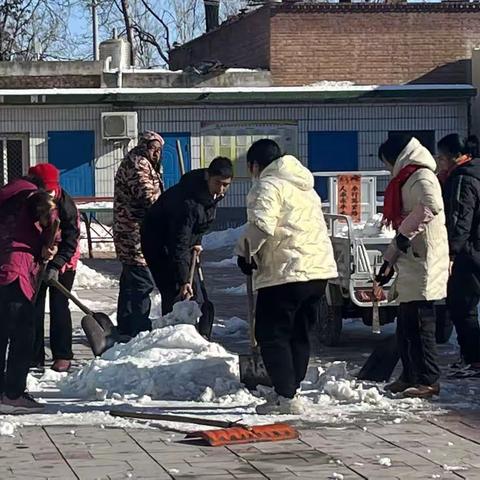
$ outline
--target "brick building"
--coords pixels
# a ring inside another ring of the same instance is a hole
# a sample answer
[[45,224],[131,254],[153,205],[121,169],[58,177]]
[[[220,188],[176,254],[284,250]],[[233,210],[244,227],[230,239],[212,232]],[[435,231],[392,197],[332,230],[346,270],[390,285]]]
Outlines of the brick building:
[[329,4],[287,1],[276,5],[268,5],[237,16],[209,32],[169,52],[171,70],[181,69],[206,59],[218,59],[227,66],[270,70],[275,85],[303,85],[321,81],[351,81],[359,85],[417,83],[471,83],[471,50],[480,44],[480,3],[454,2],[432,3],[351,3]]

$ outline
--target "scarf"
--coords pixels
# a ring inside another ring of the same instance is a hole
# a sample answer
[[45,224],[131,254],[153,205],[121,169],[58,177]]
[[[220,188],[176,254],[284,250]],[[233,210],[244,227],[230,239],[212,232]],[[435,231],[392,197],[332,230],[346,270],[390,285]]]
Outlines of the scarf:
[[407,165],[399,171],[399,172],[389,183],[385,192],[384,199],[383,220],[386,225],[392,225],[395,230],[397,230],[403,220],[402,215],[403,205],[401,191],[402,188],[411,175],[421,168],[426,168],[419,165]]
[[470,155],[462,155],[453,165],[446,170],[439,172],[437,176],[441,184],[443,185],[451,174],[456,168],[469,162],[473,159]]

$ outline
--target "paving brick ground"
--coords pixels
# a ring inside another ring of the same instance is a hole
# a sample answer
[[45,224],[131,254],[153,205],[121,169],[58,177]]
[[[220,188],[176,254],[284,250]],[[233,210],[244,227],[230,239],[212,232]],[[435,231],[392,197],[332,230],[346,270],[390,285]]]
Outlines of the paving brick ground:
[[[24,427],[17,430],[14,437],[0,436],[0,479],[173,479],[177,480],[196,479],[272,479],[276,480],[297,479],[447,479],[480,479],[480,408],[461,409],[454,403],[447,414],[398,424],[366,421],[361,416],[352,424],[339,427],[330,425],[300,426],[301,439],[294,441],[213,448],[186,441],[181,434],[152,429],[114,428],[95,426],[40,426]],[[210,283],[219,316],[242,315],[243,303],[241,298],[229,298],[219,292],[223,286],[238,286],[242,279],[233,272],[227,274],[208,270]],[[352,363],[361,363],[374,342],[366,331],[364,336],[356,331],[346,333],[343,346],[336,349],[324,349],[316,353],[323,358],[347,359]],[[82,297],[100,301],[116,298],[116,290],[81,292]],[[473,380],[464,390],[463,400],[468,403],[478,402],[478,385]],[[78,360],[86,359],[91,355],[78,335],[75,339],[75,352]],[[118,264],[103,260],[94,262],[95,268],[114,273],[118,272]],[[245,344],[241,342],[230,345],[233,350],[241,350]],[[385,458],[391,459],[391,466],[381,465]],[[75,313],[76,326],[82,315]]]

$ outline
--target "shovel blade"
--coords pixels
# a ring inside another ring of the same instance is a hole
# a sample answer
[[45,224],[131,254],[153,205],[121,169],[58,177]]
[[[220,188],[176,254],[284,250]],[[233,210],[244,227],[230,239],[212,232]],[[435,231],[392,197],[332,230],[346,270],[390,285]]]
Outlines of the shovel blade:
[[281,423],[277,424],[252,426],[247,428],[240,426],[213,430],[199,431],[187,434],[186,438],[199,438],[206,442],[208,445],[216,447],[219,446],[244,444],[248,443],[267,442],[288,440],[300,438],[297,430],[289,425]]
[[381,382],[389,380],[400,358],[395,335],[393,335],[381,341],[368,358],[357,376],[358,380],[363,380]]
[[214,306],[212,302],[207,300],[202,304],[201,309],[202,314],[198,322],[197,328],[199,333],[210,341],[212,333],[212,329],[215,317]]
[[240,381],[250,390],[255,390],[258,385],[263,385],[269,387],[273,386],[272,385],[270,378],[266,370],[262,357],[258,351],[255,351],[250,354],[239,355],[240,377]]
[[85,315],[81,321],[81,325],[84,331],[91,349],[95,356],[99,356],[103,354],[110,346],[105,332],[101,326],[97,321],[92,315]]

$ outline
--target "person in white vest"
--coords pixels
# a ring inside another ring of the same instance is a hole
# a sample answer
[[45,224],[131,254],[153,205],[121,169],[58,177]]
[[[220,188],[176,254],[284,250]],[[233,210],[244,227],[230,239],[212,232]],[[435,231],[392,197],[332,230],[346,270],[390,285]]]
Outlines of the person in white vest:
[[384,263],[376,279],[381,286],[387,283],[396,271],[397,275],[390,297],[400,302],[397,323],[397,340],[403,367],[403,372],[398,380],[386,386],[387,390],[408,397],[428,398],[439,393],[440,387],[438,382],[440,375],[436,350],[434,303],[446,297],[449,272],[449,252],[443,200],[440,183],[435,174],[436,162],[428,150],[415,138],[408,134],[390,137],[379,149],[379,157],[392,172],[392,178],[385,192],[384,211],[384,221],[393,226],[397,234],[384,255]]
[[[254,143],[247,152],[247,163],[254,182],[247,198],[247,210],[248,220],[244,236],[239,240],[235,251],[238,256],[238,267],[247,275],[254,275],[255,288],[258,292],[256,307],[256,326],[255,333],[264,363],[277,395],[256,408],[258,414],[281,413],[302,413],[302,405],[296,396],[296,392],[305,376],[310,356],[309,331],[316,319],[320,300],[325,291],[328,279],[337,277],[337,270],[332,247],[323,214],[320,198],[314,189],[314,178],[311,172],[292,155],[283,155],[277,143],[269,139],[263,139]],[[245,238],[249,240],[254,263],[249,265],[245,258]]]

